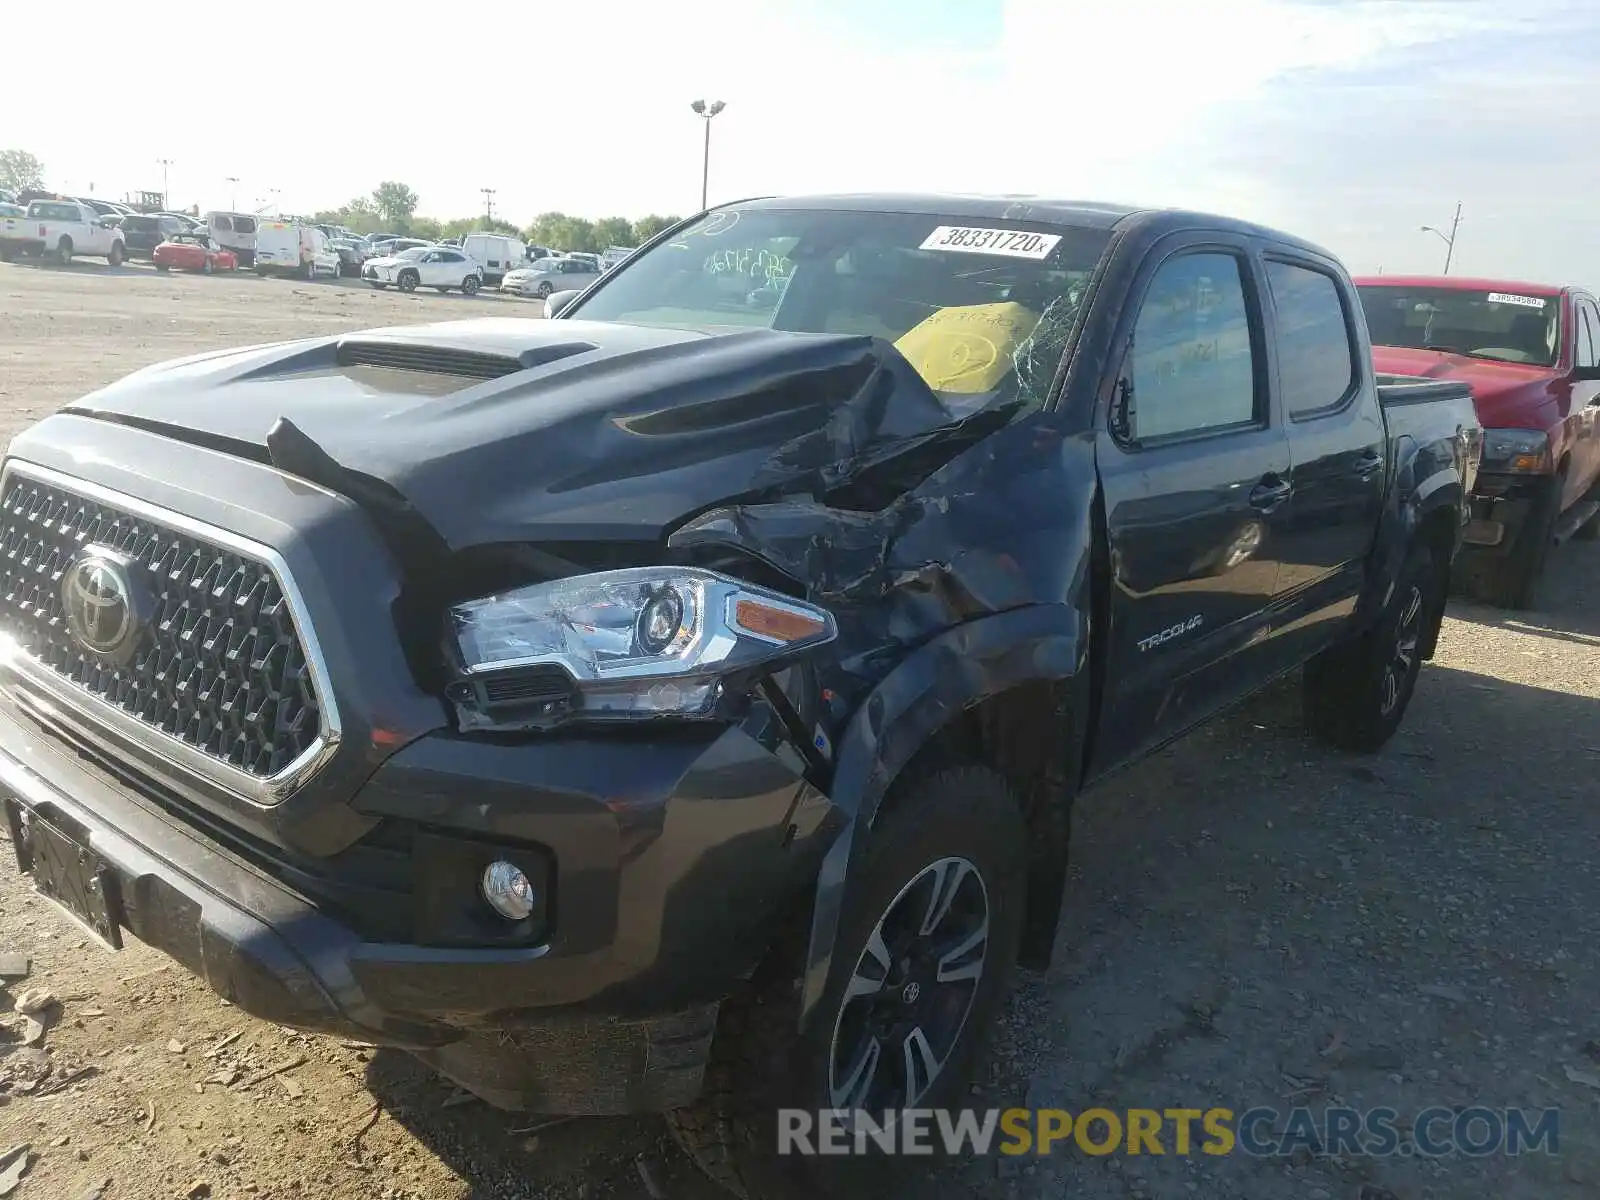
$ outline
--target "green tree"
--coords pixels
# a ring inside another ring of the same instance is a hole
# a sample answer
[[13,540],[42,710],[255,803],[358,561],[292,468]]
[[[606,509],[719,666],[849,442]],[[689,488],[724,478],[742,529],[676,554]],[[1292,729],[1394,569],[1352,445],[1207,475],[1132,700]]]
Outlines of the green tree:
[[594,223],[593,234],[596,244],[596,249],[604,249],[611,246],[628,246],[632,244],[633,230],[632,222],[624,217],[607,217]]
[[44,184],[44,163],[31,153],[21,150],[0,150],[0,187],[15,192],[32,188],[42,188]]
[[408,229],[419,202],[418,194],[407,185],[397,181],[383,181],[372,192],[372,204],[382,222],[392,227],[395,232],[404,232]]
[[665,229],[677,224],[681,218],[674,216],[663,216],[652,214],[632,223],[632,239],[629,244],[636,246],[641,245]]

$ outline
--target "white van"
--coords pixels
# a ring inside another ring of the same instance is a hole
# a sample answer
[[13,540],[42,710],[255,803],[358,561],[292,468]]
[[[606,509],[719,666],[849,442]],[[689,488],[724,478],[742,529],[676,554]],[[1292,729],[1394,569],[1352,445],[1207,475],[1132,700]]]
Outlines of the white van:
[[253,267],[257,225],[257,219],[253,214],[219,211],[205,213],[204,220],[212,241],[217,245],[234,252],[240,267],[247,269]]
[[526,244],[519,239],[504,235],[485,233],[470,233],[462,238],[461,249],[482,268],[484,284],[492,286],[497,285],[509,271],[526,264]]
[[260,220],[257,224],[255,240],[255,268],[258,274],[279,273],[291,274],[310,280],[321,274],[338,277],[340,260],[337,251],[323,232],[313,226],[278,220]]

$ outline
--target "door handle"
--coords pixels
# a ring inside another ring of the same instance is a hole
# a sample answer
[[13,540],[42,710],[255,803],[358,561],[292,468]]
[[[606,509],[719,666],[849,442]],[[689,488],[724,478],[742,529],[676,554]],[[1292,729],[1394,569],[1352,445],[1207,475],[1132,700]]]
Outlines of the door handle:
[[1292,494],[1293,484],[1275,473],[1268,473],[1252,490],[1249,497],[1249,504],[1258,511],[1270,512],[1282,505]]
[[1383,457],[1375,451],[1367,450],[1359,457],[1353,470],[1355,475],[1362,480],[1368,480],[1381,469],[1384,463]]

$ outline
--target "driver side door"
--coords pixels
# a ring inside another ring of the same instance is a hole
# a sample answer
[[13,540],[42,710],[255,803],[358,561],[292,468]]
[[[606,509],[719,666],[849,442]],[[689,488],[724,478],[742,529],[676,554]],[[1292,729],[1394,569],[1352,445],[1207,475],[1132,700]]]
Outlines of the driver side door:
[[1600,478],[1600,379],[1580,377],[1586,374],[1600,374],[1600,309],[1593,298],[1577,293],[1572,300],[1572,321],[1574,333],[1574,377],[1571,387],[1569,420],[1573,426],[1572,457],[1562,501],[1563,510],[1585,498]]

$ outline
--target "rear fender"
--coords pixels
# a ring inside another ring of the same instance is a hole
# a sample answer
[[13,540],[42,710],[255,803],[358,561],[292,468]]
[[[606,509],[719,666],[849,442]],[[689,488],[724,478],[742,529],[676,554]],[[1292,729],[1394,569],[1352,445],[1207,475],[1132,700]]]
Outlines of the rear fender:
[[[1087,684],[1088,625],[1085,616],[1064,605],[1036,605],[980,618],[954,627],[923,645],[886,676],[859,707],[840,740],[831,799],[845,826],[825,856],[817,880],[808,950],[805,961],[799,1025],[808,1027],[828,981],[846,893],[888,791],[899,774],[936,735],[973,707],[1027,683],[1065,686],[1075,744],[1050,747],[1063,766],[1077,762],[1087,704],[1079,693]],[[1047,814],[1040,824],[1059,832],[1059,880],[1064,883],[1066,812]],[[1053,934],[1061,897],[1059,885],[1043,918]],[[1057,804],[1064,809],[1070,802],[1070,788],[1062,788]],[[1076,771],[1062,776],[1076,783]]]
[[[1448,571],[1461,544],[1468,508],[1457,442],[1450,438],[1422,444],[1408,435],[1398,438],[1394,450],[1394,480],[1370,559],[1371,566],[1356,609],[1354,629],[1365,631],[1375,624],[1390,601],[1407,559],[1420,539],[1427,543],[1447,583]],[[1422,657],[1432,658],[1442,623],[1444,588],[1439,589],[1440,600],[1422,630]]]

